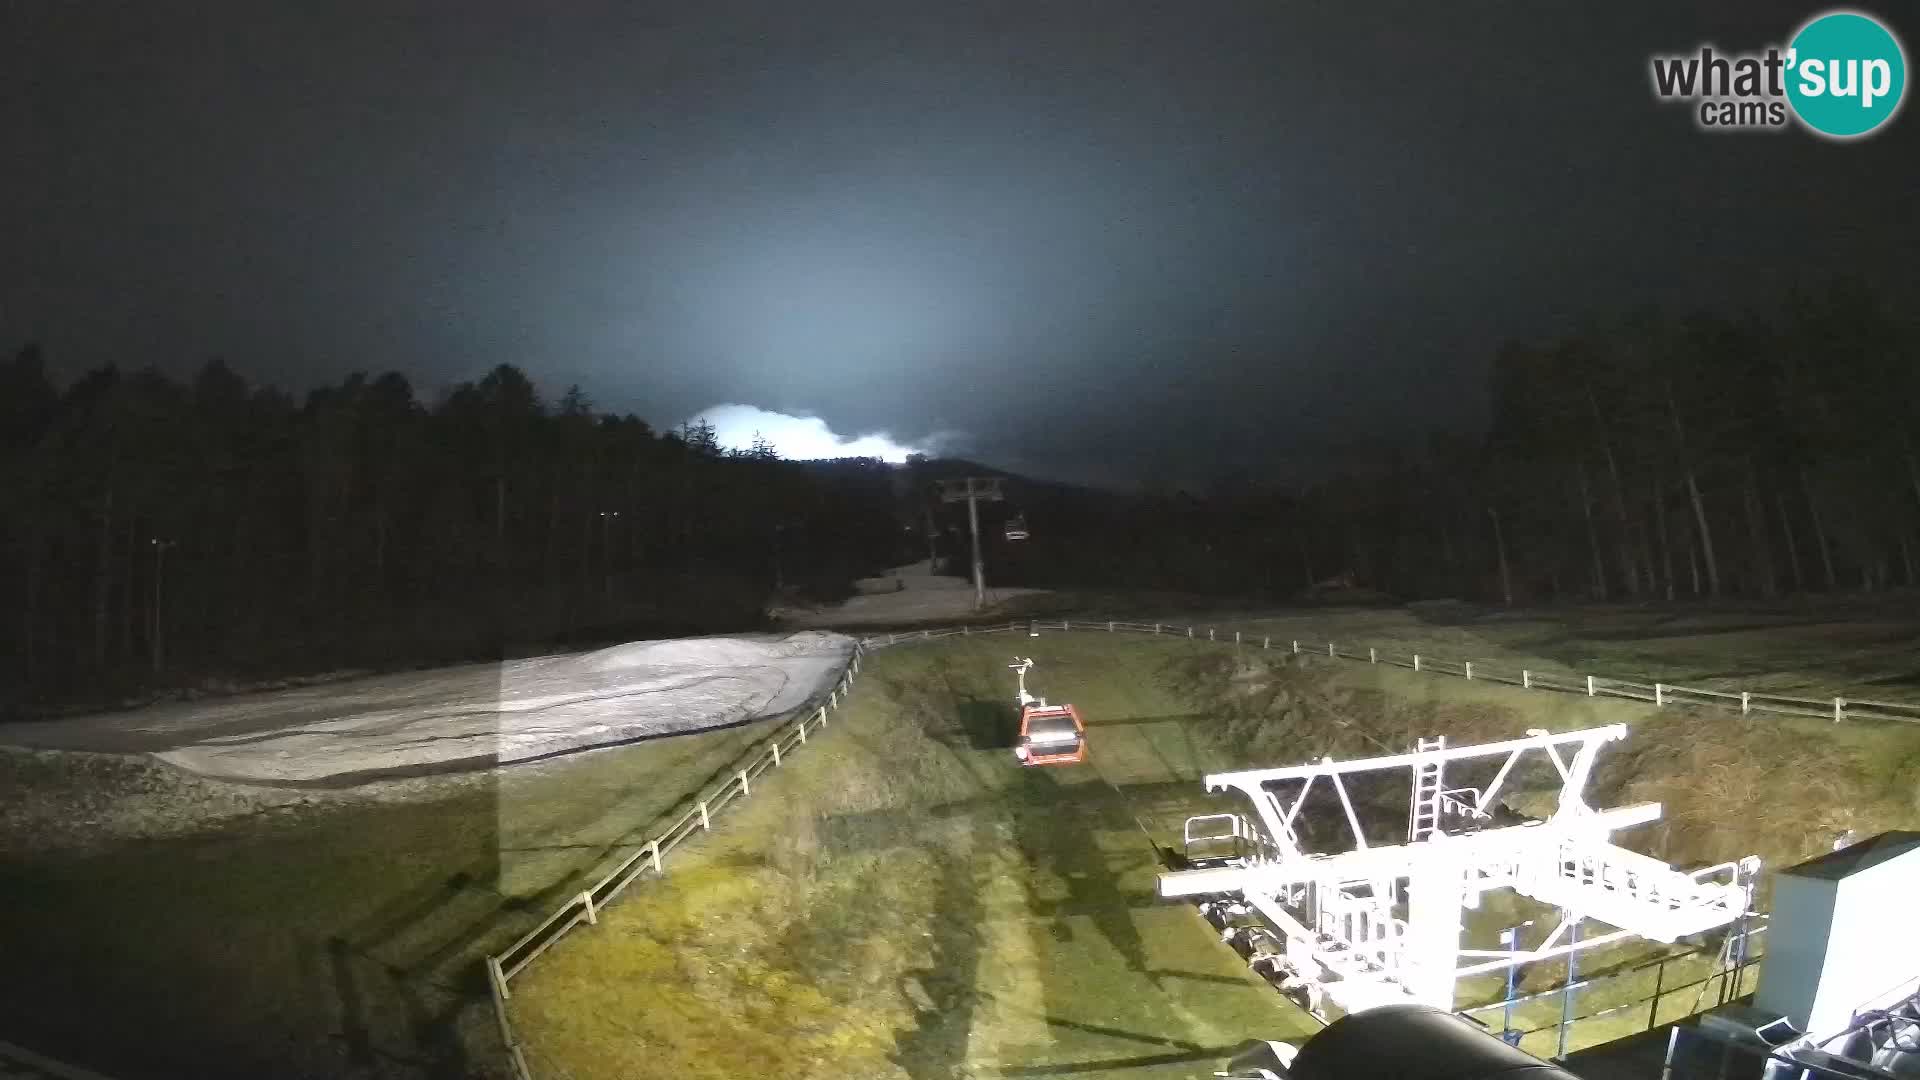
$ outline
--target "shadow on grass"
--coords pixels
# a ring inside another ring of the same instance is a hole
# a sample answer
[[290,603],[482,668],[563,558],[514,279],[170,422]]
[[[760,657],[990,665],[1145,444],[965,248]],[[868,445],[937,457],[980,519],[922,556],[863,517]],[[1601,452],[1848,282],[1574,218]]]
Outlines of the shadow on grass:
[[915,1080],[953,1080],[964,1075],[977,995],[975,986],[980,952],[978,929],[982,911],[970,860],[948,853],[941,858],[936,908],[930,918],[933,936],[922,964],[901,976],[903,998],[916,1002],[915,1027],[898,1036],[890,1059]]
[[1037,917],[1043,909],[1084,914],[1131,971],[1146,973],[1145,944],[1131,916],[1126,893],[1098,841],[1095,826],[1133,828],[1122,795],[1103,784],[1064,784],[1048,766],[1022,769],[1014,820],[1017,842],[1038,875],[1052,874],[1065,887],[1066,897],[1058,904],[1029,898]]
[[936,737],[951,744],[955,735],[964,740],[965,747],[976,750],[1009,750],[1016,744],[1018,731],[1018,715],[1009,704],[972,698],[958,702],[955,709],[959,731],[940,732]]
[[[486,1007],[484,984],[468,976],[467,943],[483,935],[506,900],[491,890],[498,817],[491,783],[433,808],[380,807],[327,815],[298,832],[266,823],[235,832],[124,844],[88,854],[36,858],[15,877],[0,871],[0,949],[33,979],[5,980],[0,1001],[9,1029],[39,1045],[127,1078],[187,1076],[205,1078],[380,1076],[438,1078],[494,1075],[458,1034],[470,1009]],[[452,982],[435,974],[454,961]],[[438,850],[424,867],[421,852]]]
[[1170,723],[1184,725],[1194,722],[1204,722],[1208,716],[1203,713],[1185,713],[1150,716],[1130,717],[1119,719],[1087,719],[1087,725],[1090,730],[1156,725]]
[[[440,792],[246,817],[207,832],[67,851],[44,851],[0,864],[0,949],[11,969],[36,974],[0,984],[6,1034],[50,1053],[126,1078],[189,1076],[206,1080],[362,1076],[430,1079],[503,1076],[504,1057],[490,1019],[481,956],[507,945],[613,857],[632,850],[703,783],[730,773],[763,729],[738,729],[640,760],[630,748],[532,768],[509,786],[500,772],[467,778]],[[639,766],[648,787],[636,794],[629,772]]]

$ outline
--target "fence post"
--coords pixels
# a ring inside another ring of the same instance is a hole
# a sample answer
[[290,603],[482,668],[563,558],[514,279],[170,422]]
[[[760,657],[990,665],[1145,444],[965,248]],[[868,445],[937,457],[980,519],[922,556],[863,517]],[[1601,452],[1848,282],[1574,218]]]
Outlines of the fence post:
[[1329,640],[1328,645],[1328,656],[1333,659],[1336,656],[1335,643]]
[[490,980],[500,999],[504,1001],[511,997],[507,981],[499,961],[496,957],[490,955],[485,958]]
[[830,702],[833,709],[837,710],[838,706],[838,690],[830,692]]
[[1114,625],[1115,625],[1113,621],[1108,621],[1107,626],[1107,631],[1110,633],[1114,632]]
[[1159,635],[1162,631],[1162,624],[1157,622],[1154,625],[1154,634]]
[[1471,661],[1464,661],[1464,676],[1466,680],[1471,681],[1473,677],[1473,666]]
[[1271,640],[1270,635],[1266,636],[1263,636],[1263,649],[1271,649]]
[[1242,643],[1242,635],[1240,630],[1235,630],[1234,639],[1236,646]]
[[1062,623],[1062,632],[1070,630],[1070,622],[1063,618]]
[[584,906],[589,925],[597,925],[597,914],[592,897],[591,890],[583,890],[579,897]]
[[1587,696],[1591,697],[1596,696],[1595,677],[1591,675],[1586,677],[1586,688]]
[[1187,629],[1187,635],[1189,639],[1193,638],[1193,627],[1190,625]]
[[1656,707],[1661,707],[1665,705],[1664,696],[1664,688],[1663,684],[1657,682],[1654,686],[1655,695],[1654,700]]
[[827,721],[827,711],[825,707],[821,707],[817,713],[817,720],[820,726],[825,726]]
[[1418,673],[1421,669],[1420,658],[1419,654],[1412,654],[1412,670]]
[[970,636],[970,625],[963,625],[962,629],[963,633],[963,636]]
[[896,640],[894,633],[890,632],[888,636],[888,644],[891,645],[895,644]]
[[1529,670],[1523,669],[1523,688],[1531,689],[1531,678]]
[[1299,640],[1295,639],[1291,643],[1291,650],[1293,654],[1299,654],[1300,652]]
[[1209,635],[1208,639],[1210,642],[1215,641],[1215,632],[1214,628],[1210,627],[1209,630]]
[[700,818],[703,830],[710,830],[711,826],[708,802],[703,799],[699,803]]
[[737,775],[741,787],[742,795],[745,796],[750,794],[749,778],[746,770],[739,770]]
[[1750,714],[1750,693],[1744,691],[1740,693],[1741,707],[1741,712],[1743,716]]
[[650,842],[652,864],[656,875],[664,874],[659,838],[657,837]]
[[1377,664],[1377,647],[1369,647],[1369,663],[1373,664]]
[[774,763],[777,768],[782,764],[780,746],[777,737],[771,744]]
[[805,718],[803,718],[798,725],[799,737],[799,742],[803,745],[806,741],[806,733],[807,727]]
[[1845,699],[1838,697],[1834,697],[1834,704],[1833,719],[1836,724],[1841,722],[1844,711]]

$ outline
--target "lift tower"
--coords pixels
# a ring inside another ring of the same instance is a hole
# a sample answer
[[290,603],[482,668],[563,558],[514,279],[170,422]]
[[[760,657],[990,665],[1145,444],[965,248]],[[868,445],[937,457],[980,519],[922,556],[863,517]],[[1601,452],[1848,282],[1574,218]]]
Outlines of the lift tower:
[[972,549],[972,566],[975,595],[973,607],[976,611],[985,606],[984,561],[980,539],[977,504],[981,499],[1000,501],[1003,497],[999,478],[968,477],[955,480],[940,480],[942,502],[967,502]]

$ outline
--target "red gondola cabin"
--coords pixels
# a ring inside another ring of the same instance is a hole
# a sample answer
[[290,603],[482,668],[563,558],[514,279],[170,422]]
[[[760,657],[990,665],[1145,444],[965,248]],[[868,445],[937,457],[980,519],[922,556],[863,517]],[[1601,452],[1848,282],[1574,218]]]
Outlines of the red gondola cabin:
[[1016,757],[1026,766],[1073,764],[1083,762],[1086,756],[1086,738],[1084,726],[1075,708],[1071,704],[1059,705],[1029,704],[1022,709],[1020,736],[1015,748]]

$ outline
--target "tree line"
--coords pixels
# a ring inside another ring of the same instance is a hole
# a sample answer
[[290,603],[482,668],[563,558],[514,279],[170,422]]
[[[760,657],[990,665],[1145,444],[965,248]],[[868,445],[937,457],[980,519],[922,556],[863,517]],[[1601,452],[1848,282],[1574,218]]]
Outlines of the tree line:
[[1602,330],[1539,346],[1509,345],[1496,359],[1492,374],[1493,420],[1476,479],[1491,538],[1498,596],[1611,598],[1774,597],[1787,592],[1875,590],[1919,584],[1920,446],[1913,429],[1920,404],[1920,354],[1913,336],[1861,289],[1840,285],[1821,294],[1794,298],[1770,317],[1634,318]]
[[832,595],[897,551],[892,471],[872,459],[808,464],[781,461],[763,440],[746,452],[722,451],[709,427],[659,432],[633,416],[599,413],[576,387],[549,402],[520,370],[504,365],[425,404],[402,374],[354,375],[296,398],[212,361],[184,381],[153,369],[92,371],[63,388],[51,381],[40,349],[28,346],[0,367],[0,658],[0,703],[22,708],[69,699],[97,700],[138,688],[475,658],[600,637],[738,630],[760,625],[776,588]]
[[[576,387],[549,402],[522,372],[506,365],[423,404],[403,375],[355,376],[295,398],[212,361],[184,382],[154,370],[95,370],[61,389],[31,346],[0,369],[0,704],[96,697],[135,685],[452,660],[606,637],[735,630],[758,625],[776,592],[840,596],[857,575],[927,555],[927,529],[958,573],[967,566],[965,508],[931,499],[932,480],[979,469],[964,462],[783,462],[763,440],[747,452],[722,451],[709,428],[656,432],[634,416],[599,413]],[[1639,315],[1553,341],[1508,344],[1490,363],[1486,430],[1356,455],[1308,486],[1263,483],[1258,462],[1221,462],[1223,479],[1206,491],[1134,496],[1010,479],[1010,500],[984,513],[991,582],[1059,589],[1179,591],[1252,606],[1321,591],[1410,599],[1448,597],[1508,604],[1778,596],[1920,585],[1920,352],[1913,333],[1859,288],[1835,287],[1752,317]],[[1032,538],[1006,541],[999,522],[1019,513]]]
[[1310,485],[1263,484],[1257,463],[1227,463],[1213,488],[1099,503],[1067,493],[1035,494],[1034,540],[1002,553],[1006,583],[1173,589],[1230,595],[1238,602],[1281,601],[1338,581],[1337,595],[1371,592],[1400,599],[1447,597],[1510,604],[1586,601],[1664,601],[1887,589],[1920,585],[1920,356],[1914,333],[1861,288],[1843,284],[1794,297],[1762,316],[1639,314],[1553,341],[1508,344],[1492,360],[1488,377],[1489,422],[1479,436],[1441,436],[1354,455]]

